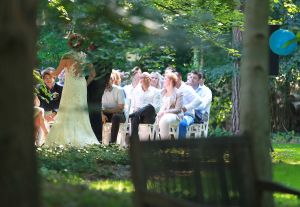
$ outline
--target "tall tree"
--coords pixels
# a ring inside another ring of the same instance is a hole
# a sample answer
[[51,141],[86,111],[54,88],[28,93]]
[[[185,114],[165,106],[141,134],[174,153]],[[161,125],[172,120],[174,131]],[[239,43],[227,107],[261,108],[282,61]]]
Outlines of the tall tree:
[[0,57],[1,61],[0,68],[0,94],[1,92],[0,100],[2,108],[0,122],[1,127],[0,134],[0,155],[1,159],[0,182],[0,206],[21,207],[38,207],[37,173],[36,162],[34,154],[33,125],[33,105],[32,70],[34,66],[35,60],[36,28],[36,0],[30,0],[26,1],[20,0],[4,0],[0,2],[0,35],[2,38],[0,44]]
[[[255,165],[254,171],[257,179],[272,180],[272,167],[269,153],[270,143],[269,111],[268,94],[268,43],[268,23],[269,0],[252,0],[246,2],[246,17],[245,30],[243,38],[243,54],[241,72],[241,132],[248,135],[250,139],[251,152]],[[272,195],[261,191],[257,191],[258,205],[260,207],[269,207],[273,206]]]
[[[231,123],[232,121],[231,129],[234,134],[238,134],[240,130],[240,70],[241,64],[240,57],[238,54],[234,59],[234,68],[232,80],[232,96],[231,98],[232,102],[232,106]],[[236,26],[232,28],[232,45],[237,51],[241,51],[242,41],[243,35],[241,26]],[[244,12],[244,7],[245,1],[243,0],[238,0],[239,4],[237,5],[236,9],[242,13]]]
[[[232,116],[231,114],[232,127],[231,129],[234,134],[238,134],[240,130],[240,64],[240,57],[236,57],[234,63],[234,69],[232,79],[232,98],[231,96],[232,104]],[[233,41],[233,46],[236,50],[241,48],[242,40],[242,31],[240,27],[234,27],[232,32],[233,34],[233,38],[232,43]]]

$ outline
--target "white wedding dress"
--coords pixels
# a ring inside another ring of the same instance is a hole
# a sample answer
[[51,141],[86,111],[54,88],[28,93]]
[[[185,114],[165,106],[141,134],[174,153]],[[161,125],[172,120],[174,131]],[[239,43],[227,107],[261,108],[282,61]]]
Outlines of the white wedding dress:
[[68,145],[72,146],[81,147],[92,144],[99,144],[99,143],[91,127],[88,111],[87,104],[87,87],[85,78],[81,75],[76,76],[74,71],[74,67],[70,67],[72,68],[65,69],[65,81],[63,89],[58,113],[55,119],[55,122],[51,128],[45,142],[45,146],[49,146]]

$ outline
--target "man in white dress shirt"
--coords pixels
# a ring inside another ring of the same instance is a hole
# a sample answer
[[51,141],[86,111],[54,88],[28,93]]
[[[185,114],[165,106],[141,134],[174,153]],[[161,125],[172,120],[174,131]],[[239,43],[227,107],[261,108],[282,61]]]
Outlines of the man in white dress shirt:
[[208,117],[210,112],[210,108],[212,100],[212,93],[210,89],[206,86],[204,85],[205,79],[204,73],[194,71],[193,73],[192,71],[191,85],[196,92],[201,98],[202,102],[195,110],[195,123],[202,123],[208,120]]
[[178,79],[176,86],[179,92],[183,93],[183,105],[182,109],[184,113],[184,118],[180,121],[179,126],[179,139],[186,139],[187,127],[194,123],[195,113],[194,114],[194,109],[199,106],[202,102],[202,101],[193,88],[182,81],[182,76],[180,72],[176,72]]
[[135,87],[139,84],[141,75],[142,75],[142,71],[140,67],[137,66],[135,67],[131,70],[132,81],[133,82],[129,84],[124,86],[123,88],[125,93],[126,99],[131,100],[132,91],[133,91]]
[[111,132],[111,142],[115,142],[118,134],[120,123],[124,123],[126,119],[123,110],[124,110],[125,98],[124,93],[122,89],[112,84],[113,80],[113,77],[111,76],[108,83],[106,85],[102,98],[102,123],[106,123],[108,121],[112,123]]
[[150,85],[151,80],[151,76],[148,72],[144,72],[141,76],[140,84],[136,86],[137,87],[133,90],[131,100],[132,98],[131,106],[133,113],[128,116],[131,118],[131,123],[132,135],[138,135],[138,128],[140,123],[151,124],[155,123],[156,114],[159,110],[160,106],[160,97],[161,99],[160,91]]

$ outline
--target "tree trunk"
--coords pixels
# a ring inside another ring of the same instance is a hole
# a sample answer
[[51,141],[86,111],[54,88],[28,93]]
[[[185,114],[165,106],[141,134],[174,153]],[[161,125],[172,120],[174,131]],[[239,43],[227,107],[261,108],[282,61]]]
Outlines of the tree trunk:
[[[272,167],[269,153],[270,145],[269,107],[268,98],[268,59],[268,26],[267,22],[268,18],[269,4],[268,0],[254,0],[246,2],[246,19],[245,30],[243,40],[243,55],[241,71],[241,132],[250,136],[251,154],[255,164],[254,171],[257,179],[272,180]],[[269,207],[273,206],[272,194],[257,190],[257,207]]]
[[34,147],[33,130],[33,100],[32,73],[35,62],[36,28],[35,24],[36,18],[36,8],[37,2],[34,0],[2,0],[0,3],[0,34],[1,38],[0,45],[0,58],[1,62],[0,67],[0,94],[1,92],[0,101],[2,109],[0,124],[1,128],[0,133],[0,155],[1,159],[0,182],[0,206],[6,207],[38,207],[37,173]]
[[199,52],[199,48],[195,46],[194,48],[193,46],[193,69],[195,70],[199,70],[200,62]]
[[[232,81],[232,124],[231,129],[234,134],[238,134],[240,130],[240,82],[240,73],[239,75],[240,67],[240,61],[238,58],[234,63],[234,71]],[[240,50],[242,42],[242,32],[240,28],[236,27],[234,28],[233,29],[233,47],[236,49]]]
[[204,64],[204,50],[202,44],[200,44],[200,64],[198,70],[201,71],[203,70]]
[[197,71],[201,71],[203,70],[204,60],[204,52],[203,47],[201,41],[200,41],[198,45],[200,46],[194,46],[193,49],[193,69]]

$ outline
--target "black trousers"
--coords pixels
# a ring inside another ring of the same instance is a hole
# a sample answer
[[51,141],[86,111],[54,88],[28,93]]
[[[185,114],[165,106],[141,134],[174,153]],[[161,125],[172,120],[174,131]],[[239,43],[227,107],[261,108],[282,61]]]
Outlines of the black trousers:
[[102,96],[105,86],[102,79],[98,80],[95,80],[90,83],[87,88],[87,97],[89,116],[92,129],[98,140],[100,143],[102,140],[102,128],[101,109]]
[[112,143],[115,143],[117,138],[118,133],[119,131],[120,123],[124,123],[126,120],[124,113],[113,113],[115,114],[105,113],[106,112],[102,113],[107,116],[108,120],[108,122],[110,122],[112,123],[111,132],[111,139],[110,139]]
[[140,123],[147,124],[153,124],[155,121],[156,115],[155,108],[150,104],[149,104],[144,107],[133,113],[129,116],[131,119],[131,130],[132,136],[138,136],[138,131],[139,125]]

